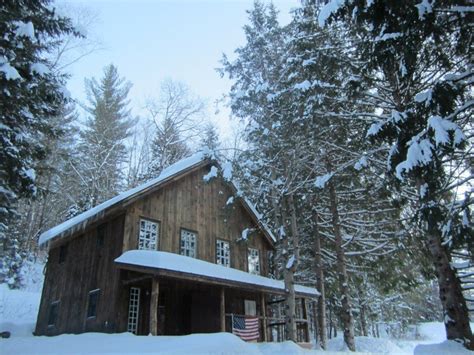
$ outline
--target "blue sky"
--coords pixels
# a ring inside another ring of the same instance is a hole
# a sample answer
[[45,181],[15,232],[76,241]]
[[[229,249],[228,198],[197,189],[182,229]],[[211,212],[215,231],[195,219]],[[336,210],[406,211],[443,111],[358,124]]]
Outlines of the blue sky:
[[[210,119],[217,124],[224,136],[228,131],[230,111],[220,105],[221,111],[216,116],[213,102],[229,91],[230,83],[227,79],[221,79],[216,70],[223,53],[232,56],[234,50],[245,43],[245,39],[242,28],[247,22],[246,10],[252,8],[253,1],[235,0],[187,0],[163,1],[103,0],[99,1],[59,1],[87,8],[98,15],[98,20],[90,31],[101,40],[104,49],[93,53],[67,69],[72,75],[68,88],[74,98],[84,101],[84,78],[101,78],[103,67],[111,63],[117,65],[120,75],[132,82],[133,87],[130,93],[132,112],[136,115],[143,114],[142,108],[146,97],[156,95],[161,81],[166,78],[182,81],[188,84],[194,93],[208,100]],[[290,18],[289,9],[299,6],[297,0],[272,1],[281,12],[281,23],[288,23]]]

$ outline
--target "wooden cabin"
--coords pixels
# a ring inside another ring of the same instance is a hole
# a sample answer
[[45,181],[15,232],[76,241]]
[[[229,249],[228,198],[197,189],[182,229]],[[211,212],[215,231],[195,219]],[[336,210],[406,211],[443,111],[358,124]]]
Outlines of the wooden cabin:
[[[236,315],[256,316],[259,320],[259,339],[266,342],[276,338],[274,324],[281,325],[281,318],[269,315],[269,305],[282,299],[285,294],[284,282],[268,278],[270,254],[274,251],[275,238],[262,222],[255,208],[239,195],[235,186],[218,164],[203,153],[198,153],[171,166],[155,179],[111,199],[47,231],[40,236],[40,244],[48,246],[49,253],[35,335],[55,335],[65,333],[100,332],[131,332],[138,335],[181,335],[193,333],[232,331],[232,318]],[[309,341],[307,301],[319,295],[314,288],[296,286],[296,293],[301,306],[299,332],[302,341]]]

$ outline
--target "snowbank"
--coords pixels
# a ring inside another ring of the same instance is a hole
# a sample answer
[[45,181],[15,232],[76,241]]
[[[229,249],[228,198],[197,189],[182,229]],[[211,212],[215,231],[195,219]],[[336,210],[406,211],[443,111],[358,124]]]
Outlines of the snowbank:
[[114,334],[87,333],[79,335],[63,335],[52,337],[13,337],[9,339],[0,340],[0,351],[2,355],[25,354],[113,354],[187,354],[220,354],[271,355],[275,354],[296,355],[363,355],[364,353],[341,352],[306,350],[291,342],[275,343],[247,343],[231,333],[197,334],[183,336],[136,336],[130,333]]
[[[356,347],[357,351],[361,352],[383,354],[405,354],[406,352],[399,347],[388,339],[359,336],[355,338]],[[342,338],[337,338],[333,339],[330,339],[328,343],[328,350],[335,351],[348,351],[347,347]]]
[[[37,292],[32,292],[21,290],[10,290],[6,284],[0,284],[0,331],[10,331],[13,336],[31,336],[34,330],[39,307],[40,298],[41,294]],[[3,349],[3,344],[0,339],[0,349]],[[0,353],[4,354],[1,350]]]
[[[421,341],[414,348],[414,355],[439,355],[443,354],[461,355],[465,354],[470,355],[474,353],[467,350],[460,344],[456,342],[446,340],[446,335],[444,325],[443,323],[435,322],[430,322],[428,323],[424,323],[419,326],[419,330]],[[470,322],[471,329],[474,329],[474,323]]]
[[453,355],[471,355],[474,353],[464,348],[459,342],[445,340],[444,342],[437,344],[421,344],[416,346],[414,350],[414,355],[444,355],[448,354]]
[[231,334],[225,333],[208,335],[200,334],[178,337],[142,337],[133,335],[129,333],[117,334],[88,333],[79,335],[64,335],[53,337],[45,337],[13,338],[2,342],[2,354],[101,354],[105,353],[112,354],[149,354],[153,353],[168,354],[225,354],[228,350],[230,354],[260,354],[255,351],[239,338]]

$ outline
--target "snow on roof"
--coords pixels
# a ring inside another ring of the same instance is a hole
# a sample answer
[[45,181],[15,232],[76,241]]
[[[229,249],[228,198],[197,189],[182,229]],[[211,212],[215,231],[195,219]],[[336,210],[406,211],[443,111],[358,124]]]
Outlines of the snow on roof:
[[[201,260],[177,254],[159,251],[141,250],[129,250],[115,260],[116,263],[132,265],[186,273],[198,276],[210,277],[217,279],[231,281],[251,285],[256,285],[281,291],[285,290],[284,282],[257,275],[252,274],[232,268],[226,267]],[[315,296],[315,297],[320,295],[316,289],[299,285],[295,285],[295,291],[299,293]]]
[[[208,150],[203,150],[187,158],[181,160],[163,170],[161,174],[156,178],[150,180],[143,184],[122,193],[84,212],[48,230],[40,235],[39,240],[39,246],[72,228],[84,223],[89,219],[101,213],[105,213],[105,210],[153,186],[163,182],[169,178],[182,172],[187,169],[197,165],[207,159],[215,159],[213,153]],[[261,227],[271,238],[276,243],[276,239],[270,230],[261,219],[262,217],[249,200],[242,196],[244,202],[257,219]],[[231,180],[226,180],[230,183],[238,190],[235,183]]]
[[200,163],[207,158],[211,158],[210,152],[202,151],[187,158],[181,160],[163,170],[159,176],[143,184],[122,193],[76,216],[60,224],[41,234],[39,239],[40,246],[58,235],[96,215],[110,207],[129,198],[142,191],[167,179],[172,176],[182,172],[182,171]]

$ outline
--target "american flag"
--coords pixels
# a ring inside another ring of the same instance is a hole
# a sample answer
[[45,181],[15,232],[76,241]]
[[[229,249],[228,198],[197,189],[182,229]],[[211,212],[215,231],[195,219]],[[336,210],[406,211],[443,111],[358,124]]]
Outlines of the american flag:
[[242,339],[246,341],[253,340],[257,340],[259,337],[259,321],[258,317],[246,316],[241,316],[233,315],[232,320],[232,332],[238,336]]

